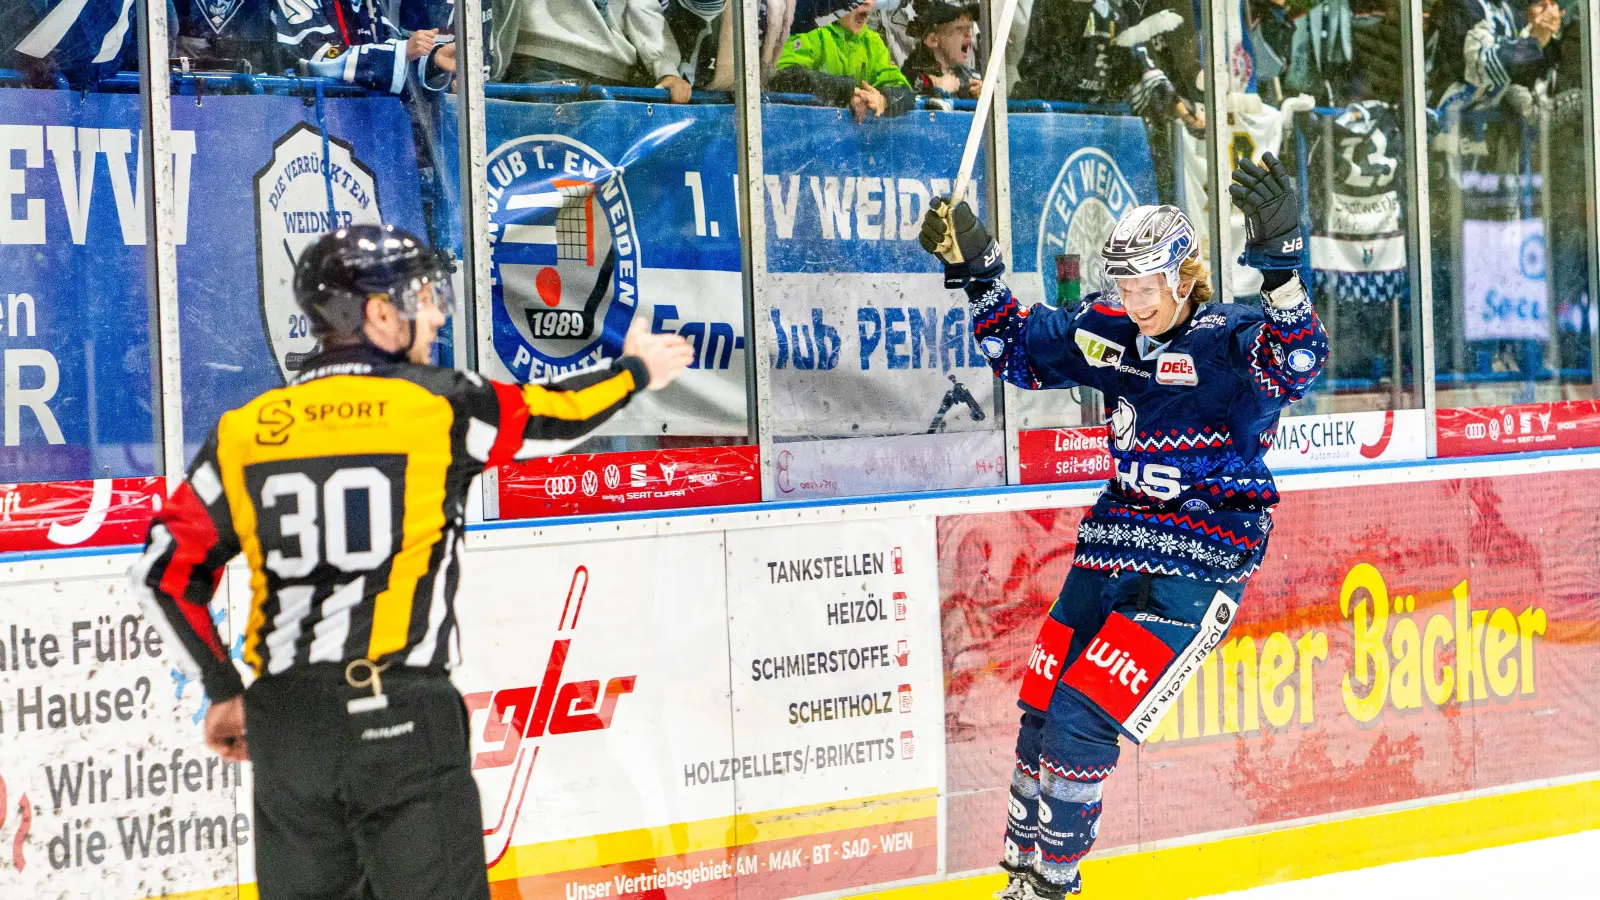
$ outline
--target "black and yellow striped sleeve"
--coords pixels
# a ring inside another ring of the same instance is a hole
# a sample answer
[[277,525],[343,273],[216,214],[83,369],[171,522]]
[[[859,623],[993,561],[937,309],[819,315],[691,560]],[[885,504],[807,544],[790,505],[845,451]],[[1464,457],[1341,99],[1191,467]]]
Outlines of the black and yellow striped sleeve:
[[134,586],[154,615],[167,624],[200,673],[203,686],[213,702],[223,702],[243,692],[243,684],[211,616],[209,606],[227,562],[240,552],[240,542],[234,529],[227,496],[223,488],[217,456],[217,438],[214,432],[191,466],[187,478],[175,489],[154,517],[148,533],[145,553],[133,569]]
[[648,371],[641,360],[627,355],[604,366],[577,373],[548,383],[520,385],[491,381],[493,401],[494,431],[493,441],[486,455],[486,465],[497,465],[533,457],[554,455],[582,440],[629,402],[632,396],[648,385]]

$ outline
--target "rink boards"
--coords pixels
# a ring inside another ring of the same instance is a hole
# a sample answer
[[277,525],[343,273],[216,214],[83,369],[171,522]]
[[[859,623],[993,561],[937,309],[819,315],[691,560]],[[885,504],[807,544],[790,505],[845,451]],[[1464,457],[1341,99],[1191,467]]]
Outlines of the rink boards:
[[[470,532],[458,603],[464,660],[456,679],[468,702],[496,898],[852,896],[893,890],[966,896],[988,890],[1002,830],[1022,659],[1070,564],[1074,530],[1096,487],[966,492],[842,505],[793,504],[560,524],[495,523]],[[1582,453],[1287,475],[1267,563],[1252,582],[1232,630],[1146,745],[1127,747],[1109,783],[1097,851],[1085,867],[1090,896],[1183,896],[1600,826],[1600,592],[1592,584],[1600,543],[1592,512],[1600,498],[1600,454]],[[33,897],[254,896],[249,768],[217,764],[198,739],[204,699],[133,598],[124,575],[134,556],[118,553],[10,559],[0,575],[0,893]],[[241,571],[229,570],[214,613],[231,639],[248,601]]]

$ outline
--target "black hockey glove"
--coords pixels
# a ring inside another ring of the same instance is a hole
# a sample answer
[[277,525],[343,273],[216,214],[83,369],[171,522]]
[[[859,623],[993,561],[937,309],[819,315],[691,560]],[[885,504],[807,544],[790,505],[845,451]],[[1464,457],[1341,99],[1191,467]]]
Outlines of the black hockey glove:
[[1234,204],[1244,214],[1248,240],[1239,263],[1260,270],[1294,270],[1300,267],[1305,242],[1301,226],[1298,197],[1283,164],[1270,151],[1263,156],[1264,168],[1243,157],[1233,173],[1229,192]]
[[926,251],[940,257],[945,262],[945,284],[947,288],[963,287],[969,280],[992,280],[999,277],[1005,268],[997,245],[965,201],[951,209],[948,198],[935,198],[924,217],[919,241]]

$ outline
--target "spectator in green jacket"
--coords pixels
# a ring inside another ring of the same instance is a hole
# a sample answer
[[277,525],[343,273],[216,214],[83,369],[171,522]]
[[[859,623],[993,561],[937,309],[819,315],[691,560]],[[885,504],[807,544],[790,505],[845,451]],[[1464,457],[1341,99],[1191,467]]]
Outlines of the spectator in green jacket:
[[837,0],[837,20],[823,27],[791,37],[777,63],[777,70],[770,83],[771,90],[808,93],[827,104],[850,108],[859,123],[869,116],[900,115],[911,109],[915,101],[909,82],[894,63],[881,36],[864,26],[875,5],[874,0]]

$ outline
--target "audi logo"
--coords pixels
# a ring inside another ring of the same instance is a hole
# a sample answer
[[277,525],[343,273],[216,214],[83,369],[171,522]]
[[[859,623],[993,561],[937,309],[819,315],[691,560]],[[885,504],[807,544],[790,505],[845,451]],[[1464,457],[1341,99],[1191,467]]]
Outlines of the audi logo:
[[1480,439],[1486,436],[1486,427],[1481,423],[1468,423],[1465,429],[1465,436],[1469,439]]
[[582,487],[583,491],[586,496],[594,496],[598,489],[598,478],[593,470],[586,470],[582,476]]
[[546,478],[546,490],[549,496],[558,497],[572,495],[577,491],[578,486],[577,477],[570,476],[554,476]]
[[612,489],[617,488],[620,482],[620,471],[616,465],[607,465],[604,471],[604,477],[607,488]]

